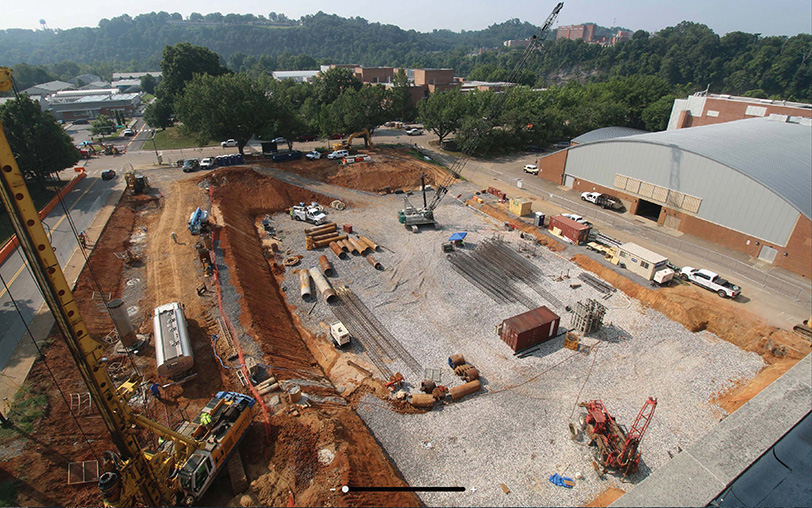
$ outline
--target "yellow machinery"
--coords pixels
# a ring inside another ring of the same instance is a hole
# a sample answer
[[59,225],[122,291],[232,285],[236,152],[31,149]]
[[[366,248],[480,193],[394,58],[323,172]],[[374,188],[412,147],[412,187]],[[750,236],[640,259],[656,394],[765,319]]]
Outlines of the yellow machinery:
[[[110,434],[117,452],[108,452],[99,484],[105,504],[109,506],[132,506],[138,503],[148,506],[169,506],[182,502],[192,504],[206,491],[245,435],[253,419],[254,399],[242,394],[227,392],[218,392],[192,422],[184,422],[174,430],[152,421],[134,412],[127,402],[140,390],[141,377],[135,374],[119,386],[115,386],[105,367],[105,352],[102,343],[90,337],[70,288],[58,262],[0,124],[0,197],[9,215],[23,252],[40,289],[68,346],[69,350]],[[148,429],[158,435],[162,441],[157,450],[145,450],[140,445],[135,431],[136,427]],[[11,74],[8,68],[0,67],[0,92],[12,89]]]
[[372,148],[373,144],[368,129],[364,129],[364,130],[356,132],[352,134],[345,139],[333,144],[333,150],[350,149],[352,145],[352,140],[358,137],[363,137],[365,144],[365,148]]
[[147,177],[137,173],[134,171],[129,171],[124,174],[127,189],[133,194],[139,194],[145,192],[149,187],[149,182]]

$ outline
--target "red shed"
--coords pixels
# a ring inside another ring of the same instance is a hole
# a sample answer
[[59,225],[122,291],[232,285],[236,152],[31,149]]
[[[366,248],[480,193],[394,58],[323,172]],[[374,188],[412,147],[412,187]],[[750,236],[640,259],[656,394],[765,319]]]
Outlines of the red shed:
[[543,306],[505,320],[497,327],[497,331],[503,341],[509,345],[515,352],[545,341],[557,335],[560,317],[545,306]]
[[573,244],[578,245],[587,242],[591,226],[586,225],[561,215],[557,215],[550,218],[548,229],[556,235],[569,239]]

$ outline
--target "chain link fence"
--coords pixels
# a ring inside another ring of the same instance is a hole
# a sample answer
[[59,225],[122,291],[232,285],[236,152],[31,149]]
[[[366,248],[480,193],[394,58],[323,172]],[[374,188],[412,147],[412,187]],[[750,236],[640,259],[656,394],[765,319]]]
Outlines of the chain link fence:
[[653,241],[678,252],[703,260],[708,260],[724,266],[731,271],[755,284],[775,293],[789,298],[806,306],[812,305],[812,286],[805,287],[772,275],[748,264],[715,251],[680,239],[637,224],[615,213],[609,213],[591,204],[574,201],[550,193],[546,199],[588,219],[594,219],[624,232]]

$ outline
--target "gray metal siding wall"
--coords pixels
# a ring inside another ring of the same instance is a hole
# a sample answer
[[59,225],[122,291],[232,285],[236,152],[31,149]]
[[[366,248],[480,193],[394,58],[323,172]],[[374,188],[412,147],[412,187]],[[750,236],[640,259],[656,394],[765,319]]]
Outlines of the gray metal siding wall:
[[632,141],[615,140],[582,145],[570,149],[567,159],[565,174],[602,185],[608,188],[614,188],[614,178],[616,173],[695,196],[703,199],[696,216],[708,221],[782,246],[786,244],[800,215],[798,211],[783,199],[765,187],[733,169],[696,154],[685,152],[678,148]]

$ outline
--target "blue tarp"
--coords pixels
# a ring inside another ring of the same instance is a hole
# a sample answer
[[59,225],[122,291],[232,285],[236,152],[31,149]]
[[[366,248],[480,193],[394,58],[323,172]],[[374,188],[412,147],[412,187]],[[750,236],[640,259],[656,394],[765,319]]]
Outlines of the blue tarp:
[[449,237],[449,241],[462,241],[467,236],[467,232],[459,232],[452,234],[450,238]]
[[567,488],[571,488],[576,484],[571,478],[567,477],[563,477],[557,473],[550,476],[549,481],[555,485]]

